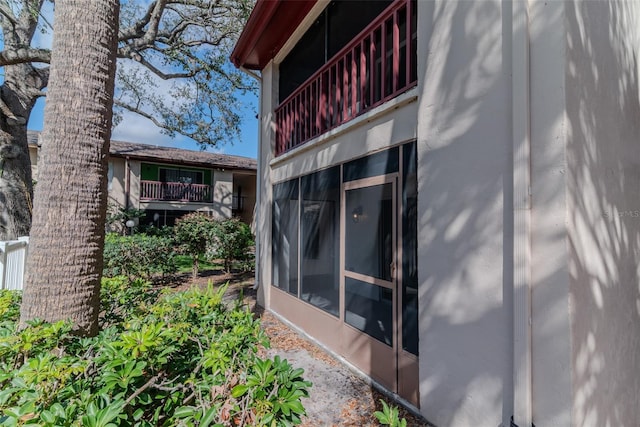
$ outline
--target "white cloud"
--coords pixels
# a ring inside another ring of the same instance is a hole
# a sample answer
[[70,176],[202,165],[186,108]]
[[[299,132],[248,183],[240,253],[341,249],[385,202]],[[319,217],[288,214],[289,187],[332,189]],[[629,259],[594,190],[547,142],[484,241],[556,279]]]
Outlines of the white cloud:
[[[183,136],[177,135],[173,138],[162,133],[160,128],[145,118],[134,113],[124,111],[122,120],[112,132],[112,139],[129,142],[150,144],[154,145],[172,147],[194,150],[199,150],[200,148],[197,143],[190,139]],[[220,153],[225,153],[224,147],[218,147],[214,149],[209,148],[205,151]]]

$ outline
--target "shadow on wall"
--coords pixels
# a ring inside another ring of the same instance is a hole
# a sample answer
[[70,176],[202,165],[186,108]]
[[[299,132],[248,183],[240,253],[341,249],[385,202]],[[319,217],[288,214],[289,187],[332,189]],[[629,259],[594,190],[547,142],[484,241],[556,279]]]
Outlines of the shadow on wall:
[[[419,111],[421,121],[419,134],[420,188],[419,205],[421,306],[420,310],[422,411],[438,426],[508,424],[513,411],[513,370],[523,361],[513,360],[513,302],[515,297],[513,287],[513,182],[511,104],[511,39],[512,35],[511,2],[462,2],[420,3],[433,24],[429,34],[420,38],[428,47],[429,54],[421,66],[420,93],[424,94]],[[543,297],[538,300],[546,312],[558,313],[563,319],[552,319],[535,335],[539,351],[550,349],[559,340],[566,341],[567,300]],[[556,400],[547,398],[537,414],[547,420],[568,419],[569,396]],[[535,277],[546,286],[560,279],[567,286],[566,264],[551,259]],[[546,28],[557,33],[563,28],[564,16],[554,8],[544,14]],[[554,115],[553,120],[545,120],[541,134],[553,134],[552,127],[564,118],[564,109],[555,107],[545,114]],[[564,188],[547,188],[539,200],[552,204]],[[565,159],[542,159],[550,165],[537,164],[538,169],[548,170]],[[551,241],[564,241],[564,234],[546,236]],[[569,372],[567,366],[552,371]]]
[[640,415],[637,398],[640,393],[640,302],[638,261],[640,253],[640,113],[637,52],[640,46],[640,5],[636,2],[593,2],[567,3],[567,20],[570,30],[567,40],[567,100],[570,209],[569,213],[571,265],[572,349],[574,406],[573,415],[575,425],[605,425],[626,426],[637,425]]
[[437,425],[498,425],[511,415],[512,374],[511,347],[512,325],[511,238],[513,227],[509,211],[511,205],[510,98],[510,46],[502,37],[510,37],[510,22],[503,23],[512,13],[498,2],[420,2],[419,20],[433,23],[419,39],[419,50],[430,52],[419,66],[420,117],[418,146],[419,172],[419,189],[420,318],[421,400],[423,413]]
[[[420,343],[422,411],[435,425],[498,425],[511,417],[513,388],[513,194],[511,115],[511,2],[419,2],[420,22],[430,21],[433,25],[419,27],[420,90],[418,156],[419,165]],[[640,302],[637,260],[640,256],[640,171],[637,164],[640,109],[638,102],[638,66],[632,48],[620,49],[639,39],[626,35],[633,23],[620,21],[619,17],[633,15],[624,9],[637,7],[634,2],[566,2],[565,15],[553,16],[545,23],[551,31],[569,25],[571,33],[566,45],[569,60],[566,73],[570,212],[571,287],[573,372],[573,423],[577,425],[630,425],[640,419],[639,410],[627,400],[640,394],[640,382],[636,374],[640,352]],[[316,170],[319,165],[332,164],[335,151],[329,142],[314,156],[306,156],[300,170]],[[546,283],[565,279],[566,265],[552,258],[538,278]],[[536,336],[536,345],[546,348],[568,336],[550,326]],[[547,408],[546,418],[562,418],[568,409],[562,400]],[[546,310],[566,313],[568,301],[542,300]],[[550,202],[565,188],[546,188],[537,200]],[[258,229],[271,230],[271,215],[260,215]],[[404,133],[393,123],[390,140]],[[638,212],[639,216],[621,216],[620,212]],[[616,125],[620,117],[633,126]],[[558,111],[556,121],[563,121],[565,112]],[[267,183],[270,168],[264,168],[263,177]],[[264,245],[262,255],[271,251]]]

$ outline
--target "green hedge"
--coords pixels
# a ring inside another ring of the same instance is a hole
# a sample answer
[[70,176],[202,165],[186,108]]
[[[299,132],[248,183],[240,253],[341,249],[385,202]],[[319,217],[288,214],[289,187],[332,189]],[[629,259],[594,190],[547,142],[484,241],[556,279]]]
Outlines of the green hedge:
[[36,321],[23,330],[17,330],[18,313],[16,292],[0,292],[0,426],[18,425],[114,427],[119,426],[227,426],[250,425],[286,426],[297,425],[305,412],[300,399],[308,395],[309,382],[302,380],[303,370],[293,368],[285,359],[261,359],[256,353],[260,345],[267,345],[267,340],[251,313],[237,304],[230,309],[221,301],[225,288],[162,294],[158,299],[145,282],[117,278],[103,281],[103,330],[93,339],[72,336],[70,324],[63,322],[52,324]]
[[123,275],[131,278],[138,277],[150,280],[156,276],[164,277],[177,271],[175,243],[172,238],[161,235],[136,234],[129,236],[124,236],[114,233],[108,233],[105,238],[105,244],[103,253],[104,267],[103,274],[108,277]]

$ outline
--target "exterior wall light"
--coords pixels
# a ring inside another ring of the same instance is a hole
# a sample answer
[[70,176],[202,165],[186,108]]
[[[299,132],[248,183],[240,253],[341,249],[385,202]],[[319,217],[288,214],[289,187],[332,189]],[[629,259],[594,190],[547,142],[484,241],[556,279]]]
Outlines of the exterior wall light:
[[358,223],[362,217],[363,215],[363,209],[361,205],[357,207],[352,211],[352,219],[354,223]]

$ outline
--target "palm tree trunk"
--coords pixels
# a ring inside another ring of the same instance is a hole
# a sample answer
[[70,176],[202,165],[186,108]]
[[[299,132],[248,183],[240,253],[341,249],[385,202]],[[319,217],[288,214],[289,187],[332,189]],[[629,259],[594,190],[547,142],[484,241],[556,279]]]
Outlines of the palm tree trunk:
[[118,0],[55,0],[53,53],[42,137],[42,150],[34,201],[34,207],[26,281],[22,303],[21,324],[35,318],[51,321],[69,319],[74,323],[76,332],[82,335],[97,334],[97,326],[107,192],[106,184],[107,158],[111,129],[117,41],[119,4]]

